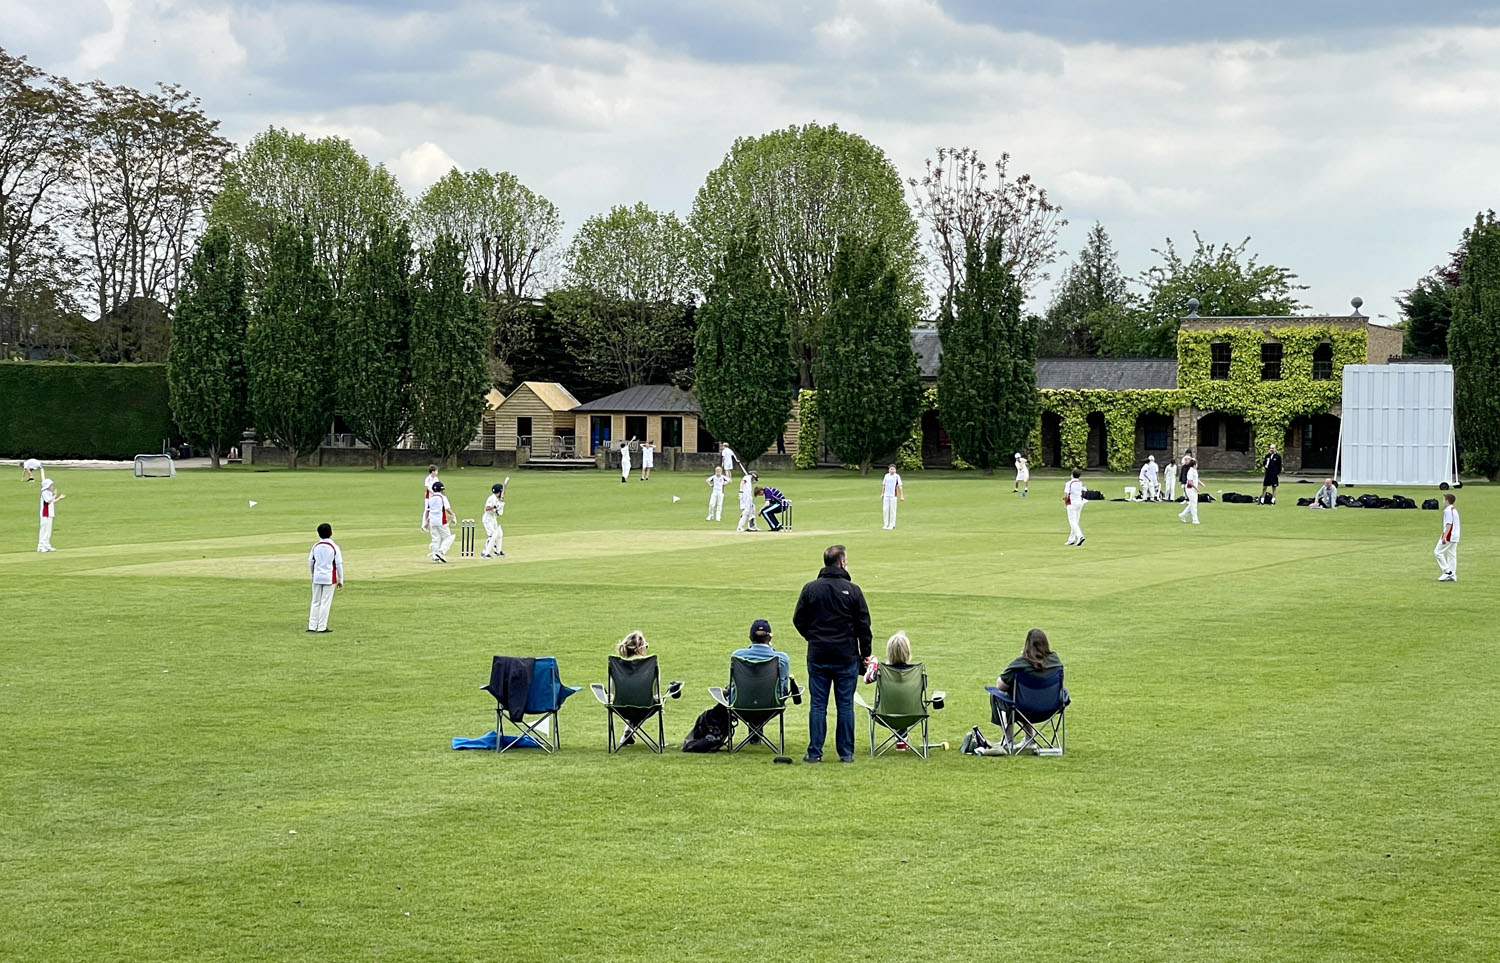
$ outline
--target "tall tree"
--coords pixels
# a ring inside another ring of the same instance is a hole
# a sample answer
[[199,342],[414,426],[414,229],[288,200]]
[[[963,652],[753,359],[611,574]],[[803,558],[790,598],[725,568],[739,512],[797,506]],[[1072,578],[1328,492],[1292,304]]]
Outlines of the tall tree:
[[1085,245],[1063,275],[1038,333],[1037,355],[1045,357],[1089,356],[1097,354],[1098,338],[1095,329],[1104,327],[1109,312],[1130,307],[1131,301],[1113,244],[1103,226],[1096,222],[1089,231]]
[[472,442],[480,426],[489,379],[484,355],[487,333],[480,296],[468,289],[462,249],[456,241],[444,235],[422,253],[421,284],[417,290],[410,337],[412,364],[412,422],[417,436],[446,464]]
[[237,442],[248,421],[246,372],[244,356],[248,321],[248,304],[244,259],[226,232],[218,230],[206,233],[189,261],[172,330],[168,374],[169,398],[175,422],[191,440],[207,448],[214,468],[220,467],[220,453]]
[[259,435],[287,450],[289,467],[295,469],[301,456],[315,450],[330,428],[335,408],[334,347],[334,301],[331,285],[317,261],[310,229],[284,223],[275,231],[267,257],[265,279],[258,290],[246,350],[250,408]]
[[1036,338],[1034,325],[1022,317],[1023,291],[1008,268],[1009,260],[1002,238],[992,236],[982,252],[977,245],[970,245],[961,285],[940,314],[939,331],[944,350],[938,377],[938,404],[957,456],[991,474],[996,466],[1009,462],[1012,453],[1023,449],[1036,420],[1038,405],[1035,368]]
[[1398,295],[1396,300],[1403,317],[1404,337],[1403,352],[1407,355],[1423,357],[1442,357],[1447,355],[1447,336],[1452,317],[1454,291],[1459,282],[1467,252],[1471,230],[1466,228],[1457,249],[1450,256],[1447,264],[1436,267],[1411,288]]
[[568,288],[553,299],[566,342],[590,373],[601,380],[617,380],[628,386],[667,380],[690,384],[693,343],[693,278],[688,262],[690,241],[687,230],[672,212],[654,212],[641,202],[629,207],[619,206],[583,222],[569,250],[567,269]]
[[910,332],[917,318],[903,292],[903,282],[878,239],[866,244],[848,236],[840,240],[830,287],[832,301],[814,366],[818,386],[818,408],[830,447],[845,461],[858,464],[863,475],[875,458],[894,453],[910,432],[913,421],[920,414],[921,384]]
[[392,228],[380,220],[372,227],[365,248],[354,256],[338,302],[335,360],[338,409],[356,437],[373,451],[376,469],[385,469],[389,455],[410,428],[412,383],[410,347],[414,300],[413,251],[409,231],[403,224]]
[[995,183],[989,184],[990,169],[975,149],[943,147],[936,150],[936,159],[927,159],[922,177],[909,179],[918,218],[927,226],[930,263],[938,289],[938,301],[951,300],[963,282],[969,247],[988,250],[991,239],[999,238],[1006,268],[1025,291],[1048,276],[1045,269],[1059,255],[1058,232],[1068,222],[1061,217],[1061,208],[1049,200],[1045,191],[1025,173],[1012,177],[1009,171],[1010,155],[1003,152],[994,165]]
[[1307,287],[1296,283],[1297,275],[1286,267],[1260,263],[1257,255],[1248,251],[1250,237],[1235,245],[1206,243],[1194,232],[1195,248],[1191,256],[1184,260],[1169,237],[1163,249],[1152,249],[1162,260],[1142,273],[1139,280],[1145,291],[1138,310],[1119,313],[1100,329],[1101,353],[1113,357],[1169,357],[1175,355],[1177,330],[1191,298],[1199,299],[1199,313],[1205,316],[1287,316],[1304,307],[1295,294]]
[[1458,284],[1453,293],[1452,319],[1447,334],[1448,355],[1454,367],[1456,424],[1459,443],[1463,446],[1465,470],[1495,479],[1500,476],[1500,224],[1491,210],[1478,214],[1468,234],[1467,252]]
[[809,124],[736,140],[720,166],[710,172],[695,198],[690,223],[698,240],[694,264],[700,277],[708,277],[734,239],[756,227],[766,266],[776,286],[787,295],[791,314],[791,348],[803,387],[813,387],[813,365],[822,325],[832,303],[831,277],[842,237],[879,240],[881,253],[897,280],[899,297],[913,315],[920,311],[923,300],[916,224],[906,203],[901,178],[885,154],[864,138],[835,126]]
[[695,345],[695,392],[707,430],[736,450],[751,455],[765,451],[786,427],[796,372],[788,353],[789,311],[786,296],[772,286],[755,233],[733,241],[707,289],[705,301],[698,311]]
[[88,84],[79,172],[75,184],[75,209],[88,275],[100,318],[140,299],[157,302],[168,317],[175,303],[184,268],[208,204],[217,188],[231,144],[217,133],[219,122],[206,117],[197,98],[180,86],[161,84],[151,93],[96,82]]
[[279,223],[308,224],[319,262],[336,290],[341,287],[348,265],[363,245],[370,229],[380,219],[393,224],[405,218],[407,202],[394,176],[382,165],[373,165],[346,140],[332,136],[316,140],[275,127],[260,133],[225,165],[223,184],[209,211],[209,223],[226,227],[246,250],[253,282],[264,276],[268,266],[270,246]]

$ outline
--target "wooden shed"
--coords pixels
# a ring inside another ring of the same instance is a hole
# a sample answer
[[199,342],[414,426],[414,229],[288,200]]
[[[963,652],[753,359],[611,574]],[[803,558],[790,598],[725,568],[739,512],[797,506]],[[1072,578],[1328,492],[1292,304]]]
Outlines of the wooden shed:
[[498,451],[525,448],[538,457],[553,455],[571,457],[574,449],[575,421],[572,411],[579,405],[577,399],[559,383],[526,381],[519,384],[495,411],[495,446]]
[[690,452],[709,452],[717,450],[717,442],[700,430],[700,410],[695,398],[689,393],[671,385],[648,385],[632,387],[573,408],[575,434],[586,446],[581,453],[591,454],[601,447],[618,447],[620,442],[634,437],[639,442],[650,440],[660,449],[677,448]]

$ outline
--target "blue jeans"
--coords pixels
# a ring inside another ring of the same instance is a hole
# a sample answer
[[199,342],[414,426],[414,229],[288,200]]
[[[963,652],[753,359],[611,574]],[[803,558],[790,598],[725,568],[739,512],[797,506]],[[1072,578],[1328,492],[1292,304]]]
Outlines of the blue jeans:
[[808,755],[821,758],[827,731],[827,712],[830,687],[833,691],[836,707],[836,748],[840,759],[851,759],[854,754],[854,696],[859,676],[859,669],[856,663],[828,664],[815,663],[810,658],[807,665],[811,698],[810,706]]

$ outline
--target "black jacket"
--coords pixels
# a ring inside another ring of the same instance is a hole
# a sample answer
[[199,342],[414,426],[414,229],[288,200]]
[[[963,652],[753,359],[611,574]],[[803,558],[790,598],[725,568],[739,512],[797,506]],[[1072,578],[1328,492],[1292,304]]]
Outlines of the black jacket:
[[804,586],[798,600],[793,619],[795,627],[807,642],[809,661],[833,665],[852,663],[857,667],[870,655],[872,638],[869,611],[861,590],[853,582],[845,569],[838,567],[824,567],[818,577]]
[[1282,467],[1282,459],[1280,453],[1268,453],[1264,462],[1264,476],[1268,479],[1278,479]]

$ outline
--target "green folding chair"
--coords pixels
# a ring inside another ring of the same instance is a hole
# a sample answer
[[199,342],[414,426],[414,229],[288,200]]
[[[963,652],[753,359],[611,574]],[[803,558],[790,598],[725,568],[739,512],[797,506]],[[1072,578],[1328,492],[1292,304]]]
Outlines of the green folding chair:
[[[608,724],[607,749],[610,754],[617,753],[631,738],[638,738],[655,753],[662,753],[664,744],[664,723],[658,664],[654,655],[633,659],[626,659],[611,655],[608,662],[608,679],[606,684],[593,683],[590,688],[598,701],[606,707]],[[646,727],[653,718],[657,721],[658,733],[654,740]],[[617,736],[616,719],[624,726]]]
[[[867,711],[869,716],[871,757],[878,756],[899,745],[905,745],[922,758],[928,758],[928,736],[929,710],[933,703],[926,695],[927,681],[924,664],[918,663],[899,668],[888,665],[880,666],[875,682],[874,705],[870,704],[856,691],[855,702]],[[887,734],[877,747],[877,727]],[[920,727],[920,739],[913,739],[911,733]]]
[[[709,687],[710,696],[729,711],[730,729],[727,745],[731,752],[737,752],[746,745],[758,740],[774,750],[777,755],[783,755],[785,750],[784,715],[786,698],[778,693],[779,662],[775,657],[756,661],[732,656],[730,668],[730,685],[727,690],[719,687]],[[778,724],[778,736],[773,740],[765,731],[773,721]],[[735,730],[743,724],[746,733],[736,743]]]

